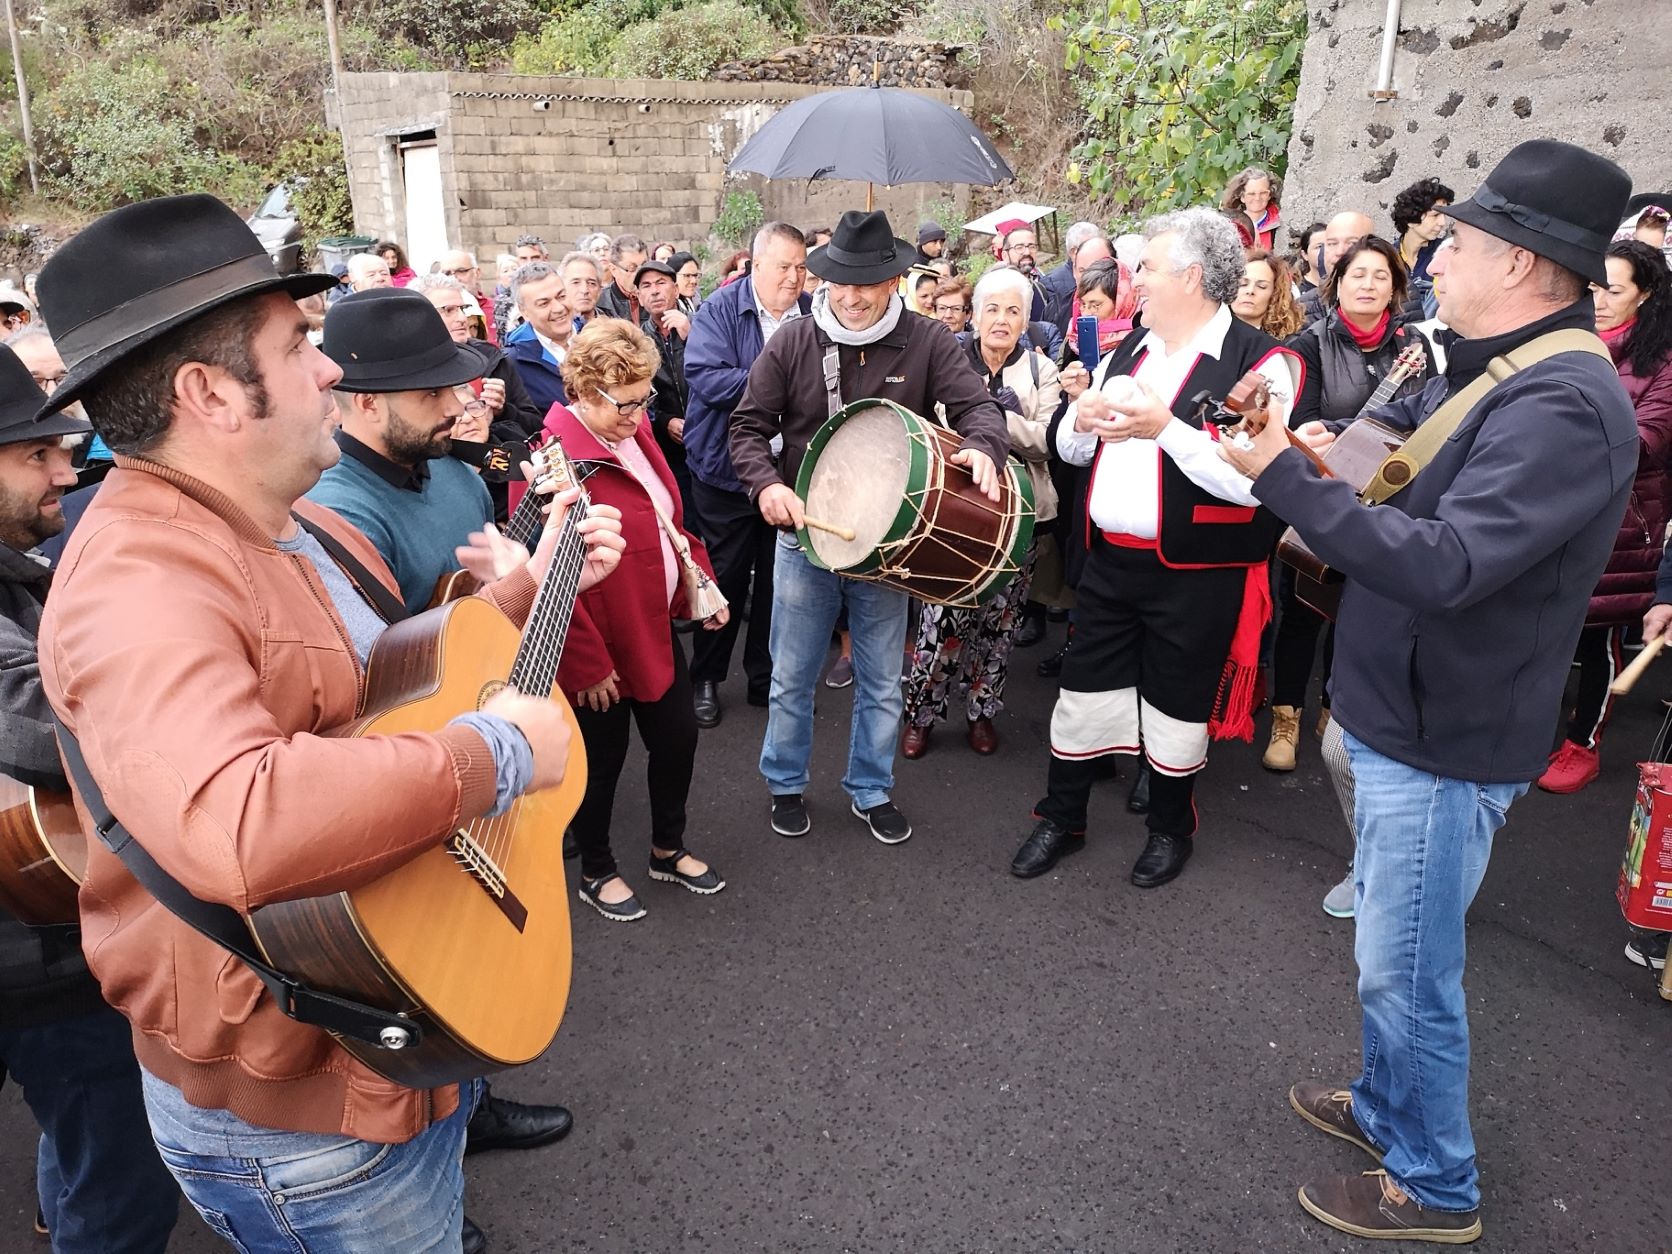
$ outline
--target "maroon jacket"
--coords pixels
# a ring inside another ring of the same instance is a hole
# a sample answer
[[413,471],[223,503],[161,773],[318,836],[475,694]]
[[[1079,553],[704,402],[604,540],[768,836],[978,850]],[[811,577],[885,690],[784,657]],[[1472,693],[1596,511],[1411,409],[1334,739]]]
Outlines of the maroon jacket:
[[1635,374],[1621,344],[1610,347],[1621,379],[1635,409],[1641,443],[1640,460],[1628,507],[1605,571],[1589,603],[1587,626],[1636,623],[1653,602],[1657,569],[1665,546],[1667,524],[1672,511],[1672,370],[1672,357],[1663,362],[1654,374],[1645,378]]
[[[649,702],[664,696],[673,681],[671,620],[688,616],[683,586],[676,588],[671,608],[665,595],[665,570],[661,546],[662,527],[646,491],[572,411],[554,405],[547,418],[546,431],[559,437],[568,456],[574,461],[601,463],[584,484],[591,501],[620,509],[626,548],[617,569],[578,599],[557,675],[558,688],[572,696],[607,679],[613,669],[620,677],[621,698]],[[684,526],[681,494],[647,420],[638,426],[634,439],[674,501],[674,520],[690,544],[695,561],[712,577],[713,571],[706,549]]]

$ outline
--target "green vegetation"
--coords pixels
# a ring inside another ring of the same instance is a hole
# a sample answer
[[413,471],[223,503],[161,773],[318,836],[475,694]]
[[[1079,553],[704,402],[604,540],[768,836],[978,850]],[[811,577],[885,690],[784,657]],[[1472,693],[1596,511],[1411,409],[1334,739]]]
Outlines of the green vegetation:
[[752,191],[745,190],[727,193],[720,215],[713,226],[713,233],[717,238],[738,248],[749,247],[755,233],[764,222],[764,211],[760,198]]
[[517,73],[700,79],[725,62],[762,56],[792,42],[802,27],[794,0],[705,0],[697,4],[682,0],[584,0],[556,5],[552,16],[536,30],[519,36],[511,46],[512,67]]
[[1204,194],[1213,195],[1241,168],[1252,164],[1283,172],[1306,28],[1305,0],[1099,0],[1074,6],[1051,21],[1066,37],[1066,52],[1085,114],[1085,133],[1067,175],[1122,211],[1161,210],[1202,202]]

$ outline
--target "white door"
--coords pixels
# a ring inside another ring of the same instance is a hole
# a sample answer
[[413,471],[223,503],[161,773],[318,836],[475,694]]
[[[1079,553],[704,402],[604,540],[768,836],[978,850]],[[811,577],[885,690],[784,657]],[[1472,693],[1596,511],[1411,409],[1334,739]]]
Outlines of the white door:
[[420,275],[427,273],[430,267],[447,248],[446,228],[438,147],[433,140],[426,143],[401,147],[405,194],[405,248],[411,266]]

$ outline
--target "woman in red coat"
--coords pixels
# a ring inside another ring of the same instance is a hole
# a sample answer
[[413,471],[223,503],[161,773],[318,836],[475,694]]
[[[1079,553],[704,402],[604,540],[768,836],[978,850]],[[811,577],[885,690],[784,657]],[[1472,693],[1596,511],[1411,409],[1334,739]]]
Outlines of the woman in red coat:
[[[616,572],[578,599],[558,673],[558,686],[573,702],[587,752],[589,776],[584,798],[571,826],[581,857],[580,898],[610,920],[629,921],[646,912],[619,872],[609,844],[614,795],[627,753],[630,722],[646,746],[651,823],[650,877],[706,896],[726,886],[718,871],[684,850],[686,807],[698,737],[686,660],[673,632],[673,620],[688,617],[679,557],[657,511],[671,520],[689,545],[694,559],[712,577],[706,549],[684,528],[680,493],[646,419],[656,397],[651,383],[660,361],[652,340],[628,321],[598,318],[574,338],[562,369],[571,409],[554,408],[547,424],[573,462],[593,472],[584,484],[592,501],[620,509],[626,548]],[[724,608],[702,624],[717,631],[729,618]]]
[[1628,507],[1605,572],[1591,600],[1576,656],[1579,669],[1575,700],[1564,739],[1537,785],[1556,794],[1577,792],[1598,776],[1600,739],[1614,700],[1606,691],[1619,671],[1626,626],[1640,621],[1654,599],[1656,573],[1666,541],[1672,468],[1672,275],[1660,250],[1631,239],[1610,245],[1606,257],[1608,285],[1593,287],[1598,332],[1606,343],[1635,408],[1640,439],[1640,461]]

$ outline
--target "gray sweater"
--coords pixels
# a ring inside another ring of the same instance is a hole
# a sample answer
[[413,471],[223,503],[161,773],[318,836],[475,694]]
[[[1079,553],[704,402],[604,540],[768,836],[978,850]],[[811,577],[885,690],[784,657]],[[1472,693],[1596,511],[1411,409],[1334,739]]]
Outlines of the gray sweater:
[[[1345,730],[1387,757],[1437,775],[1483,783],[1518,783],[1536,779],[1545,769],[1564,687],[1589,601],[1611,551],[1637,469],[1639,440],[1633,408],[1609,360],[1570,352],[1544,361],[1492,389],[1409,487],[1378,508],[1365,508],[1345,481],[1321,479],[1301,452],[1287,450],[1255,481],[1253,494],[1296,528],[1322,559],[1346,576],[1331,683],[1332,711]],[[1589,295],[1567,309],[1503,336],[1454,344],[1445,376],[1375,415],[1397,428],[1412,429],[1484,370],[1488,360],[1552,329],[1595,326]]]

